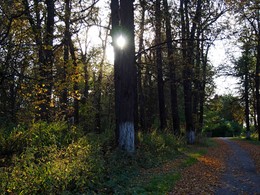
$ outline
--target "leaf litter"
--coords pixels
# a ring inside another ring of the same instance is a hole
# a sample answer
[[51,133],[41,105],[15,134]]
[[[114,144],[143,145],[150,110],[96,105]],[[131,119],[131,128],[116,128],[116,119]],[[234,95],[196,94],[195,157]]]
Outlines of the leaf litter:
[[220,186],[220,179],[223,172],[225,171],[226,167],[225,161],[231,151],[226,143],[222,140],[214,139],[218,146],[208,148],[207,154],[197,158],[198,162],[186,168],[182,171],[181,178],[176,184],[173,190],[169,193],[170,195],[181,194],[214,194],[216,188]]
[[247,151],[253,160],[256,167],[257,173],[260,173],[260,145],[258,145],[251,143],[247,141],[236,140],[236,143],[245,150]]

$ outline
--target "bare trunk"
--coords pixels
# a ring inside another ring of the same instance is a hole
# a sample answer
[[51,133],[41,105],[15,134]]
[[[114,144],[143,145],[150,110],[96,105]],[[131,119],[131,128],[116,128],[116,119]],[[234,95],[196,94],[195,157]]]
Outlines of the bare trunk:
[[73,66],[75,79],[73,88],[74,92],[74,99],[73,97],[74,103],[74,113],[73,113],[75,125],[79,123],[79,97],[80,99],[78,92],[79,94],[78,79],[79,75],[78,70],[77,60],[75,52],[75,49],[70,35],[69,44],[70,42],[70,52],[73,63]]
[[[115,99],[116,119],[117,127],[116,132],[118,140],[118,146],[122,149],[130,153],[135,152],[135,119],[136,77],[135,57],[134,40],[134,20],[133,5],[133,1],[127,1],[121,0],[120,3],[116,0],[112,0],[111,4],[112,18],[112,37],[114,46],[115,56],[114,66],[115,70],[114,72],[115,76]],[[115,43],[117,38],[120,34],[126,38],[128,44],[123,48],[119,48]],[[121,24],[119,29],[119,23]]]
[[158,91],[159,109],[160,125],[160,129],[163,130],[165,129],[167,125],[166,120],[165,101],[164,92],[164,83],[163,79],[162,62],[162,54],[161,41],[161,25],[162,19],[161,10],[161,5],[160,0],[156,0],[155,16],[156,18],[156,32],[155,44],[157,45],[156,50],[156,54],[157,74],[157,83]]
[[81,56],[83,65],[84,79],[84,86],[83,97],[81,102],[83,103],[81,104],[86,104],[88,98],[89,84],[88,80],[89,80],[88,64],[89,63],[87,59],[86,60],[86,55],[88,54],[84,53],[83,52],[82,50],[81,52]]
[[245,113],[246,129],[246,139],[250,139],[250,121],[249,116],[250,112],[249,107],[249,74],[248,59],[249,53],[248,53],[249,51],[247,47],[246,46],[246,50],[245,52],[246,58],[244,66],[245,71],[244,76],[245,76],[244,85],[244,95],[245,101],[244,99],[245,103]]
[[260,142],[260,95],[259,90],[260,86],[260,20],[259,11],[257,11],[257,16],[258,16],[257,20],[258,28],[257,36],[258,34],[257,41],[257,57],[255,79],[255,85],[256,92],[255,90],[256,102],[256,107],[257,121],[257,125],[258,139]]
[[138,119],[140,124],[140,128],[141,130],[145,130],[146,128],[145,118],[146,118],[145,114],[144,101],[144,97],[142,81],[142,56],[141,52],[143,49],[143,37],[144,31],[145,13],[145,0],[140,0],[141,8],[142,6],[141,19],[140,27],[139,40],[139,49],[137,62],[138,62],[137,76],[138,94],[138,99],[139,115]]
[[[205,93],[206,83],[207,65],[207,61],[209,48],[210,46],[208,45],[205,52],[205,56],[204,54],[204,50],[203,46],[204,44],[202,41],[202,50],[201,54],[202,62],[202,80],[200,86],[200,95],[199,93],[200,108],[199,125],[199,129],[202,130],[204,121],[204,111]],[[203,36],[202,39],[204,38]]]
[[65,0],[65,24],[64,41],[64,52],[63,56],[64,62],[62,73],[62,81],[63,87],[62,91],[61,104],[62,112],[66,113],[67,107],[67,102],[68,90],[66,86],[67,78],[66,80],[67,74],[67,69],[69,58],[69,48],[70,30],[70,0]]
[[181,0],[180,3],[181,22],[182,34],[182,56],[184,65],[183,72],[183,80],[184,100],[184,106],[185,108],[184,113],[185,111],[186,128],[187,142],[190,144],[194,143],[193,137],[194,131],[193,127],[192,110],[192,83],[191,85],[192,79],[191,81],[192,73],[192,64],[189,64],[190,60],[188,60],[188,55],[193,55],[190,53],[188,53],[188,43],[187,43],[189,31],[189,27],[187,15],[187,2],[183,0]]
[[46,0],[47,10],[47,21],[45,34],[44,53],[44,60],[43,67],[41,71],[41,75],[44,79],[43,85],[42,83],[43,91],[45,92],[42,98],[43,103],[41,104],[40,105],[41,111],[40,116],[41,114],[41,119],[44,120],[49,121],[51,112],[50,108],[52,91],[53,83],[52,67],[53,65],[53,49],[54,29],[54,15],[55,17],[54,1],[52,0]]
[[190,23],[189,25],[188,2],[187,0],[181,0],[180,3],[181,20],[182,28],[182,33],[183,59],[184,63],[183,74],[183,80],[184,96],[185,114],[186,124],[187,142],[192,145],[195,141],[195,132],[192,113],[193,109],[192,98],[192,89],[193,91],[192,85],[193,78],[194,56],[194,42],[195,34],[197,27],[197,26],[200,22],[201,16],[201,0],[198,0],[197,3],[196,12],[194,17],[192,21],[192,26],[190,30],[189,29]]
[[120,96],[119,94],[121,86],[119,82],[120,74],[119,76],[120,66],[120,51],[118,47],[116,47],[116,40],[119,35],[120,35],[119,30],[119,22],[120,24],[119,17],[120,17],[119,12],[119,0],[111,0],[111,15],[112,29],[111,33],[112,37],[114,52],[115,53],[114,58],[114,76],[115,96],[115,117],[116,127],[115,131],[116,139],[116,144],[119,145],[119,120],[120,110],[119,112],[120,104]]
[[173,131],[175,135],[179,135],[180,133],[180,122],[178,108],[177,88],[176,79],[176,68],[175,66],[173,56],[174,58],[174,51],[172,42],[171,27],[170,17],[168,8],[168,4],[167,0],[163,0],[164,8],[165,12],[166,26],[167,49],[168,49],[168,62],[170,78],[171,101],[172,123],[173,121]]
[[199,95],[201,80],[201,61],[200,56],[201,58],[201,52],[203,52],[200,48],[201,45],[200,42],[201,29],[199,24],[198,24],[199,26],[197,30],[196,41],[195,61],[195,71],[193,83],[194,83],[193,98],[193,117],[194,127],[196,130],[198,134],[199,132],[200,134],[201,130],[199,123]]
[[260,96],[259,91],[260,77],[259,79],[260,71],[260,36],[258,37],[257,52],[257,57],[256,70],[255,83],[256,87],[255,85],[256,91],[255,90],[256,100],[256,107],[257,121],[257,125],[258,139],[260,142],[260,116],[259,118],[260,114]]
[[[101,60],[99,69],[97,82],[95,83],[96,87],[95,92],[96,94],[94,102],[95,101],[96,112],[95,117],[95,128],[96,132],[101,133],[102,129],[101,128],[101,115],[102,109],[101,105],[102,89],[103,71],[104,62],[106,54],[107,40],[109,31],[107,30],[105,35],[105,39],[103,40],[102,41],[102,49],[103,51],[102,60]],[[101,40],[101,37],[100,38]]]

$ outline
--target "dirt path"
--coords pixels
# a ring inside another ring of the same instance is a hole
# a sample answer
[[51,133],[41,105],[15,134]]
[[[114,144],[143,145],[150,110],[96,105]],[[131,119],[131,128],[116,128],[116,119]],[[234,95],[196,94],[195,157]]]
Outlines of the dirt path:
[[241,195],[239,194],[253,195],[260,194],[260,172],[257,173],[255,165],[259,164],[260,152],[254,152],[259,150],[259,146],[248,143],[244,141],[232,141],[226,138],[216,138],[215,140],[219,146],[208,148],[207,154],[198,158],[198,162],[191,166],[186,168],[182,171],[181,178],[175,185],[174,189],[168,194],[170,195],[197,194],[224,195]]
[[218,139],[215,139],[215,142],[217,142],[218,147],[211,147],[207,148],[208,152],[204,155],[198,158],[197,157],[198,162],[184,169],[181,174],[181,179],[176,183],[174,188],[168,195],[172,195],[195,194],[193,195],[202,194],[214,194],[216,188],[220,186],[219,181],[225,169],[225,161],[230,153],[230,150],[228,144],[222,140]]
[[221,187],[218,188],[215,194],[218,195],[223,195],[228,194],[226,195],[237,194],[260,194],[260,175],[256,173],[256,168],[253,161],[249,155],[248,152],[243,149],[236,143],[226,138],[222,138],[222,140],[226,143],[227,143],[231,150],[231,153],[228,158],[226,164],[226,170],[223,174],[222,178],[221,179]]

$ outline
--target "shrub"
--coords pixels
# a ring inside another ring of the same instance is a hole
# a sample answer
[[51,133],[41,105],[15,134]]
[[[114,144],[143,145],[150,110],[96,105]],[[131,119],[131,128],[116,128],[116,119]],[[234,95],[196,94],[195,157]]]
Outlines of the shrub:
[[22,153],[19,155],[14,155],[12,160],[13,166],[4,168],[1,169],[0,178],[5,178],[1,181],[4,191],[7,192],[17,194],[59,194],[63,192],[71,193],[74,192],[85,192],[94,193],[95,190],[98,189],[104,176],[104,161],[101,154],[101,147],[95,143],[91,143],[86,137],[82,137],[76,142],[70,144],[65,148],[59,148],[55,145],[45,146],[41,148],[29,147]]
[[0,148],[2,148],[1,153],[10,155],[14,153],[19,153],[23,152],[26,147],[40,147],[54,145],[60,146],[67,145],[77,138],[77,137],[81,136],[80,132],[76,132],[76,128],[74,127],[68,128],[67,122],[57,122],[49,124],[45,122],[39,122],[31,124],[30,127],[21,126],[19,125],[13,129],[10,133],[6,133],[2,129],[1,136],[4,141],[0,143]]
[[[114,147],[114,131],[106,131],[101,134],[89,133],[84,136],[81,131],[76,128],[68,129],[66,123],[60,122],[48,124],[43,122],[33,123],[29,128],[19,126],[12,131],[9,136],[1,134],[0,139],[5,142],[0,144],[5,150],[11,152],[0,161],[0,194],[84,194],[132,194],[137,191],[139,192],[144,191],[144,193],[151,188],[145,188],[139,184],[133,184],[138,179],[140,171],[144,168],[154,167],[175,157],[179,154],[178,149],[184,142],[181,138],[176,139],[172,134],[159,133],[155,131],[150,134],[143,134],[139,133],[139,144],[135,154],[129,155],[122,151]],[[172,183],[163,182],[163,189],[166,190]],[[156,179],[154,186],[160,185]]]
[[209,132],[211,132],[212,137],[228,137],[240,134],[242,130],[241,124],[240,126],[237,122],[231,121],[223,121],[221,123],[206,127],[204,130],[204,133],[209,134]]

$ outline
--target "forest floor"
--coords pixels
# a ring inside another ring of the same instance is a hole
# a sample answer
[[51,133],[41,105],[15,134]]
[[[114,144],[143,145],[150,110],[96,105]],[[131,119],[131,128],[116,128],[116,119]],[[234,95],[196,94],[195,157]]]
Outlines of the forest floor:
[[239,140],[233,140],[226,138],[216,138],[217,147],[209,147],[207,153],[197,158],[198,162],[186,168],[182,171],[181,178],[175,185],[174,189],[168,194],[215,194],[219,195],[228,194],[260,194],[260,145]]

